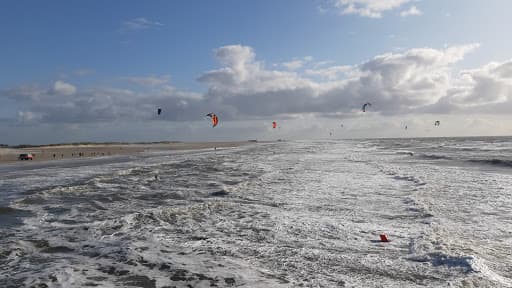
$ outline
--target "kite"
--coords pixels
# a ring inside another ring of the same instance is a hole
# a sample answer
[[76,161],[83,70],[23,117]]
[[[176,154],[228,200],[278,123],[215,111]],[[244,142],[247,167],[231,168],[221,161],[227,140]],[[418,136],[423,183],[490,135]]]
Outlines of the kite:
[[213,113],[209,113],[205,116],[209,116],[211,119],[213,127],[217,126],[217,125],[219,121],[219,120],[216,114]]
[[367,112],[366,111],[367,106],[370,106],[371,108],[371,104],[372,103],[368,102],[364,104],[363,103],[362,110],[363,112]]

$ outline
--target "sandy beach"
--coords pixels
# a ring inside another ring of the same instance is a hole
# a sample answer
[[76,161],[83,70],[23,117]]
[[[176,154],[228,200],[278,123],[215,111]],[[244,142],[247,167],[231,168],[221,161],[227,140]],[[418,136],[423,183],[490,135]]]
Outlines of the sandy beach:
[[11,148],[0,148],[0,164],[16,162],[24,162],[18,159],[19,154],[26,153],[30,153],[34,156],[33,160],[29,160],[25,162],[36,161],[48,161],[77,158],[76,159],[95,157],[101,157],[115,155],[129,155],[146,151],[171,150],[194,150],[199,149],[235,147],[248,144],[248,141],[241,141],[237,142],[178,142],[150,144],[98,144],[76,145],[70,145],[66,144],[53,146],[41,146],[17,149]]

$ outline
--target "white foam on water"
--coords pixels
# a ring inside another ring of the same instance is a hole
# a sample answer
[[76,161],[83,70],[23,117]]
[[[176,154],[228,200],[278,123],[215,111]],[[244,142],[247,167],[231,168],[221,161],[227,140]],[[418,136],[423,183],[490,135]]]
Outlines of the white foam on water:
[[[16,187],[9,205],[33,213],[21,218],[23,224],[5,232],[0,253],[7,256],[0,263],[11,278],[0,278],[0,284],[26,286],[44,283],[51,287],[82,287],[86,285],[99,285],[103,287],[146,286],[202,286],[292,287],[510,287],[510,238],[512,201],[507,193],[512,187],[512,177],[501,170],[480,170],[476,167],[438,164],[437,160],[417,158],[409,154],[431,153],[443,145],[432,140],[415,140],[404,143],[391,140],[363,141],[306,141],[260,144],[234,149],[180,153],[148,153],[121,163],[102,163],[81,167],[51,167],[25,171],[13,171],[1,180],[0,187]],[[22,178],[30,174],[36,176],[25,189],[20,186]],[[453,149],[473,147],[474,143],[456,144]],[[379,242],[379,234],[386,234],[390,242]],[[478,153],[465,149],[463,153]]]

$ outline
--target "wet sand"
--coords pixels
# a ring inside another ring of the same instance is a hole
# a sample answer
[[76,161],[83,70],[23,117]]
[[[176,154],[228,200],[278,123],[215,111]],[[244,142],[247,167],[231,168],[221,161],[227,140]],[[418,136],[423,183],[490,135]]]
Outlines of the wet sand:
[[[5,148],[0,148],[0,164],[4,163],[42,161],[54,161],[65,159],[79,159],[95,157],[100,157],[116,155],[130,155],[142,152],[149,151],[182,150],[208,149],[232,147],[249,144],[251,142],[243,141],[238,142],[192,142],[188,143],[184,142],[149,144],[99,144],[43,146],[19,149]],[[18,160],[18,156],[23,153],[31,153],[35,156],[33,160]]]

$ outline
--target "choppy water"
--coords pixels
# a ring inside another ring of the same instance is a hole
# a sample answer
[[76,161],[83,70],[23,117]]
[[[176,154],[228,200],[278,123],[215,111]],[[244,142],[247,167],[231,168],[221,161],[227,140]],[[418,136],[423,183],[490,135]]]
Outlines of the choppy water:
[[[512,138],[507,138],[430,139],[285,142],[255,145],[217,151],[200,151],[181,153],[148,153],[138,156],[0,166],[0,287],[227,287],[231,286],[264,287],[512,287]],[[383,232],[392,242],[382,244],[378,240]]]

